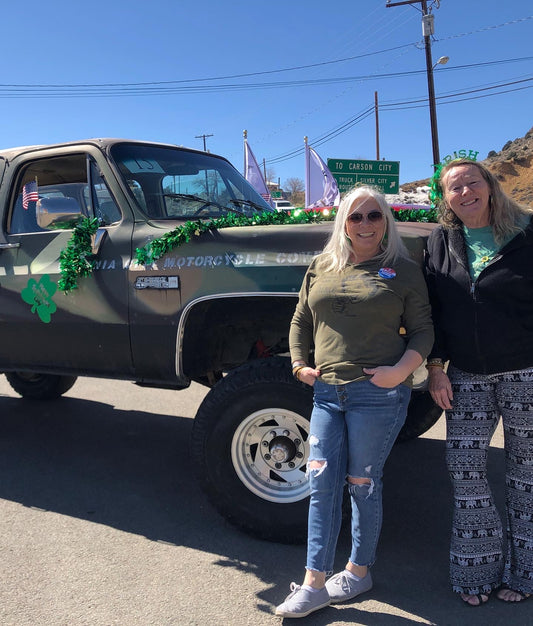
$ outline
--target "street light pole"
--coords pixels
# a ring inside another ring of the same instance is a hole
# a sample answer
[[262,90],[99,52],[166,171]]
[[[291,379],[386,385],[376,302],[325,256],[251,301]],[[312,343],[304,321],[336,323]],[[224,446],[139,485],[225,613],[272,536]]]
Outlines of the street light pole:
[[415,4],[420,3],[422,10],[422,26],[425,48],[427,79],[432,144],[433,164],[435,169],[440,161],[436,106],[433,72],[434,66],[432,61],[431,44],[431,37],[434,33],[434,14],[428,13],[427,0],[405,0],[397,2],[387,1],[386,7],[390,7],[409,4]]

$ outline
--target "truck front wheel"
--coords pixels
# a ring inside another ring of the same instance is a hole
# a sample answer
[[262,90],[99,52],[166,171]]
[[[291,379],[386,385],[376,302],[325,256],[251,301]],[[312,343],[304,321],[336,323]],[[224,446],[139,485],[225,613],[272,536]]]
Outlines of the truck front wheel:
[[73,386],[78,377],[72,376],[44,374],[25,372],[6,372],[5,375],[12,389],[26,399],[41,400],[55,399],[59,397]]
[[311,389],[293,380],[287,361],[273,358],[251,362],[233,370],[213,387],[202,403],[194,420],[191,447],[197,471],[203,487],[213,504],[226,519],[242,529],[258,537],[284,543],[303,542],[306,534],[309,487],[305,473],[308,454],[309,418],[312,405]]

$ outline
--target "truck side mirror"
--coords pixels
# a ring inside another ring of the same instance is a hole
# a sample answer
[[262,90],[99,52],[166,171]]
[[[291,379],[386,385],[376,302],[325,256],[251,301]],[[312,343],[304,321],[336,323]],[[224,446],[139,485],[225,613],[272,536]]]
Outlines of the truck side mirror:
[[36,204],[36,214],[37,224],[44,229],[63,229],[75,226],[82,214],[81,208],[77,200],[71,197],[52,197],[48,198],[40,198]]

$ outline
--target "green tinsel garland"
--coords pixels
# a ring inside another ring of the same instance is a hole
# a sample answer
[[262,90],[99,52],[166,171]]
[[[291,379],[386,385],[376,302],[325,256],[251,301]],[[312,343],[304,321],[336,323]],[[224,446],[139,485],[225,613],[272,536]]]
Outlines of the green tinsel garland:
[[92,237],[96,232],[99,226],[99,220],[96,218],[84,218],[78,222],[68,243],[66,248],[60,252],[59,260],[61,277],[58,282],[58,286],[65,294],[77,288],[77,283],[78,277],[85,277],[90,275],[94,269],[95,260],[92,250]]
[[[250,218],[232,213],[225,217],[204,221],[188,221],[165,234],[161,237],[153,240],[142,248],[136,248],[136,262],[142,265],[152,264],[165,254],[205,232],[230,227],[261,225],[270,225],[308,223],[316,223],[334,220],[336,213],[335,209],[324,214],[320,209],[309,211],[298,210],[291,212],[264,213]],[[393,211],[396,221],[436,222],[438,217],[435,209],[429,210],[407,210]]]
[[435,168],[435,170],[430,180],[430,185],[429,198],[435,208],[442,199],[443,197],[443,192],[440,179],[442,170],[444,166],[444,163],[439,163]]
[[280,225],[304,223],[316,223],[333,220],[335,216],[335,209],[326,213],[318,209],[310,211],[297,210],[290,212],[278,212],[274,213],[266,212],[250,217],[231,213],[224,217],[205,221],[188,221],[158,238],[153,240],[143,247],[136,250],[136,262],[142,265],[151,264],[170,251],[204,232],[231,227],[266,225]]
[[417,210],[403,210],[393,211],[394,216],[396,221],[405,222],[426,222],[437,223],[437,210],[433,208],[429,209],[429,207],[427,210],[423,209]]

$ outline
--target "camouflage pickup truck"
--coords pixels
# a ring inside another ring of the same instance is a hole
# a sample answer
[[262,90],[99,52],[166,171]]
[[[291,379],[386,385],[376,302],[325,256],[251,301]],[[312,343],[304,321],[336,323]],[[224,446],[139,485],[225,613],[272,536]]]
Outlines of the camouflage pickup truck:
[[[27,399],[56,399],[72,387],[78,375],[131,380],[141,386],[184,389],[193,381],[211,388],[194,419],[191,446],[193,462],[203,486],[216,508],[234,524],[263,538],[289,542],[305,536],[308,487],[305,475],[311,395],[310,389],[292,379],[288,353],[288,328],[303,275],[313,255],[321,250],[332,224],[328,223],[229,227],[205,231],[148,263],[138,262],[137,252],[182,225],[236,214],[253,217],[272,210],[228,161],[219,156],[172,145],[111,139],[89,140],[55,145],[26,147],[0,151],[0,204],[2,215],[0,234],[0,366],[14,390]],[[90,218],[97,226],[92,238],[93,270],[68,292],[61,290],[61,255],[71,240],[75,221]],[[407,421],[400,438],[411,438],[427,430],[440,415],[424,388],[423,373],[414,392]],[[400,224],[402,235],[414,257],[421,259],[428,224]]]

